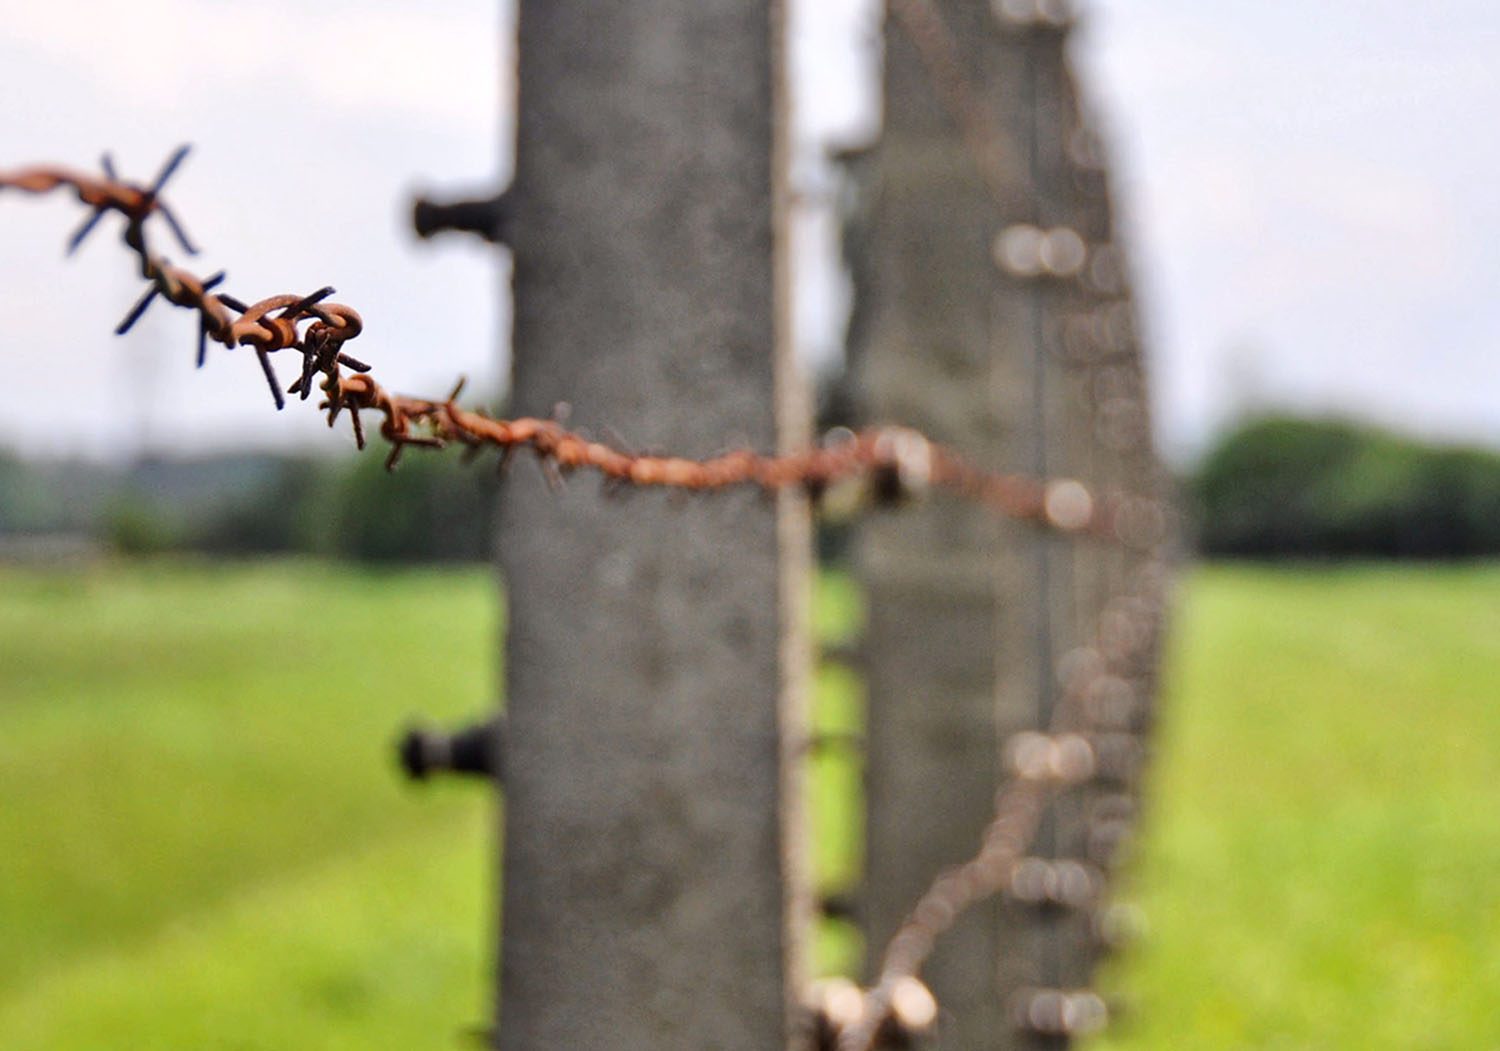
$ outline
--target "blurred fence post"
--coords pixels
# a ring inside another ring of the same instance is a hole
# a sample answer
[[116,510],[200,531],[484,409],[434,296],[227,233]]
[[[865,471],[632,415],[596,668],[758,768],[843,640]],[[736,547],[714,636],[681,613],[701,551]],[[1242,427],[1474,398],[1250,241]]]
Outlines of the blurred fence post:
[[[508,592],[506,765],[499,1045],[509,1051],[775,1048],[787,1045],[806,893],[788,834],[797,810],[791,763],[804,734],[798,707],[808,535],[803,502],[746,491],[706,498],[647,490],[607,494],[593,475],[569,478],[554,492],[530,464],[517,464],[503,493],[498,553]],[[517,166],[509,234],[516,258],[512,411],[543,416],[569,401],[572,426],[639,448],[706,456],[743,443],[762,449],[802,439],[784,324],[784,271],[778,271],[784,188],[775,168],[780,9],[755,0],[640,0],[626,5],[573,0],[521,0]]]
[[[923,48],[900,17],[887,18],[884,125],[854,237],[858,324],[850,351],[856,403],[863,419],[908,423],[997,469],[1086,479],[1107,490],[1122,484],[1121,460],[1100,445],[1099,372],[1090,356],[1073,359],[1074,344],[1091,343],[1099,315],[1129,291],[1108,285],[1111,224],[1106,183],[1096,155],[1080,160],[1087,135],[1064,52],[1069,20],[1037,5],[965,0],[905,0],[906,11],[938,13]],[[971,856],[991,813],[1004,739],[1019,729],[1046,725],[1058,697],[1058,670],[1070,650],[1090,643],[1097,620],[1122,577],[1119,555],[1104,547],[997,522],[981,509],[940,501],[864,523],[858,563],[870,610],[865,646],[869,707],[867,858],[863,906],[868,950],[877,953],[934,874]],[[1096,953],[1091,902],[1069,908],[1012,895],[968,916],[944,941],[928,967],[927,979],[944,1010],[941,1045],[966,1050],[1054,1046],[1068,1035],[1024,1023],[1026,998],[1039,990],[1075,990],[1088,983]],[[1032,853],[1078,863],[1099,883],[1093,826],[1097,789],[1067,797],[1051,810]],[[965,140],[954,100],[984,121],[992,141]],[[938,35],[952,45],[945,62],[933,62]],[[1037,237],[1060,234],[1044,252]]]
[[[1067,244],[1079,250],[1074,258],[1046,262],[1039,276],[1025,274],[1032,260],[1007,256],[1002,232],[995,259],[1002,277],[1025,289],[1032,370],[1033,408],[1031,470],[1044,475],[1082,479],[1097,493],[1107,493],[1121,484],[1118,468],[1101,454],[1094,389],[1095,354],[1073,353],[1064,334],[1104,300],[1096,287],[1107,257],[1113,256],[1107,187],[1100,168],[1081,169],[1076,157],[1080,137],[1087,134],[1066,52],[1067,26],[1001,18],[997,30],[1022,79],[1016,92],[1000,104],[1021,131],[1017,143],[1028,172],[1032,202],[1010,222],[1032,226],[1055,245]],[[1069,871],[1087,873],[1093,889],[1067,908],[1012,895],[1002,906],[1017,936],[1013,951],[998,962],[1000,995],[1008,1000],[1015,1029],[1009,1047],[1054,1047],[1071,1035],[1031,1009],[1031,998],[1054,991],[1070,995],[1089,986],[1097,956],[1093,913],[1104,888],[1103,861],[1091,847],[1090,827],[1097,799],[1114,795],[1113,786],[1090,785],[1060,797],[1052,807],[1030,855],[1038,860],[1077,866]],[[1122,583],[1109,572],[1119,553],[1114,546],[1051,535],[1038,545],[1038,598],[1044,625],[1038,656],[1036,724],[1049,722],[1071,654],[1093,643],[1100,617]]]
[[[1036,623],[1035,541],[1024,529],[968,504],[937,500],[862,522],[857,558],[870,612],[864,644],[868,688],[866,873],[862,906],[870,965],[934,874],[970,856],[990,815],[999,774],[998,737],[1034,722]],[[849,349],[856,404],[862,420],[908,423],[996,469],[1029,470],[1030,368],[1020,295],[1013,291],[994,302],[993,240],[1006,219],[932,84],[929,70],[909,37],[887,18],[884,126],[874,157],[858,272],[867,277],[856,293],[864,340]],[[943,1009],[942,1045],[978,1051],[1006,1045],[1003,1006],[995,993],[995,963],[1008,936],[998,908],[987,905],[954,928],[929,964],[925,976]],[[940,8],[971,69],[990,68],[987,41],[994,35],[986,2],[946,0]],[[1009,150],[1007,173],[1018,209],[1026,204],[1027,175]]]

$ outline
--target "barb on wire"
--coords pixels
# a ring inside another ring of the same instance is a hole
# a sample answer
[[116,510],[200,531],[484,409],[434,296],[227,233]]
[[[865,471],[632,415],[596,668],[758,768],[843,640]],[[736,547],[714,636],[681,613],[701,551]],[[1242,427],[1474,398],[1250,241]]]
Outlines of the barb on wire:
[[203,365],[209,339],[228,348],[247,345],[255,351],[278,409],[285,399],[269,357],[279,350],[295,349],[336,384],[341,365],[357,372],[369,371],[367,365],[341,352],[342,344],[358,335],[362,326],[358,314],[349,307],[322,303],[334,290],[328,287],[310,295],[278,295],[248,305],[226,293],[213,291],[226,279],[223,271],[204,279],[150,250],[145,223],[159,214],[188,255],[198,251],[173,212],[160,198],[162,189],[188,154],[187,145],[172,153],[150,186],[143,187],[118,179],[110,156],[103,157],[104,179],[56,167],[37,167],[0,175],[0,187],[40,194],[68,188],[93,211],[67,243],[71,254],[110,211],[122,215],[126,222],[121,240],[137,256],[140,273],[149,287],[114,330],[120,334],[128,332],[158,297],[200,314],[196,362]]
[[[1066,532],[1136,543],[1130,522],[1141,519],[1140,501],[1124,498],[1102,501],[1079,482],[1067,479],[1047,480],[980,470],[955,452],[909,429],[888,427],[848,433],[830,445],[772,457],[743,449],[706,459],[634,454],[597,441],[552,419],[499,419],[457,405],[460,387],[441,400],[391,394],[370,375],[370,366],[343,349],[364,330],[362,318],[352,307],[328,301],[335,289],[276,295],[249,302],[221,290],[223,271],[203,279],[150,249],[146,221],[160,214],[186,252],[197,251],[159,193],[187,155],[186,145],[174,152],[148,187],[120,180],[108,155],[103,159],[104,178],[50,166],[0,173],[0,187],[36,194],[69,189],[93,212],[68,244],[73,249],[109,212],[125,218],[122,241],[135,256],[148,288],[115,329],[126,333],[158,298],[199,314],[195,362],[202,366],[210,340],[229,349],[252,348],[278,410],[291,392],[306,401],[316,384],[330,427],[347,410],[357,445],[365,446],[364,411],[380,414],[379,434],[392,446],[386,464],[393,469],[407,446],[439,448],[454,442],[474,453],[493,446],[507,458],[519,449],[530,449],[549,471],[561,475],[580,468],[593,469],[613,484],[703,491],[750,485],[768,491],[801,487],[815,497],[844,482],[863,483],[875,499],[890,503],[931,489],[946,490],[988,507],[997,514]],[[299,377],[283,392],[271,358],[282,350],[301,354]]]

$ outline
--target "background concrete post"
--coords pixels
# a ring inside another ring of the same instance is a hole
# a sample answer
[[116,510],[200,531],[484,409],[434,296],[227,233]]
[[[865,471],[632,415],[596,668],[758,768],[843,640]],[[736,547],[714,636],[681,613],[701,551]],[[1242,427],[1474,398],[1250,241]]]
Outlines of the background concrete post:
[[[998,737],[1035,722],[1038,615],[1035,540],[1024,530],[972,505],[941,499],[865,520],[860,529],[858,564],[870,611],[864,644],[868,691],[867,828],[864,916],[869,966],[935,874],[971,855],[991,812],[999,771]],[[1032,379],[1023,296],[1011,287],[998,300],[991,244],[1009,216],[980,173],[911,39],[887,19],[884,127],[873,161],[862,271],[867,283],[858,289],[865,341],[849,348],[856,404],[862,420],[908,423],[995,469],[1031,469]],[[949,934],[924,975],[943,1009],[941,1040],[946,1047],[982,1049],[1004,1046],[1003,1006],[995,991],[995,963],[1010,937],[997,905],[977,911]],[[988,63],[985,44],[994,34],[987,3],[948,0],[939,7],[970,68],[1003,73]],[[1016,150],[1003,153],[1016,209],[1026,206],[1027,173]]]
[[[1092,320],[1118,303],[1129,316],[1128,283],[1105,272],[1118,259],[1102,159],[1083,119],[1065,52],[1067,22],[1038,16],[1039,5],[926,0],[947,26],[956,67],[938,71],[895,17],[887,23],[884,128],[873,157],[860,228],[854,232],[857,328],[849,351],[856,405],[863,420],[909,423],[995,469],[1083,479],[1108,492],[1125,484],[1122,446],[1101,442],[1100,398],[1109,399]],[[857,560],[871,610],[865,643],[869,712],[867,871],[863,907],[870,965],[934,874],[973,855],[1001,780],[1000,747],[1013,732],[1049,722],[1068,653],[1089,643],[1110,595],[1122,585],[1126,567],[1116,549],[997,522],[983,510],[941,499],[864,523]],[[1058,1045],[1066,1036],[1016,1026],[1016,1007],[1036,988],[1075,990],[1088,984],[1097,952],[1091,903],[1062,908],[1017,895],[976,910],[945,938],[925,972],[943,1013],[940,1046],[966,1051]],[[1098,788],[1063,798],[1045,820],[1032,855],[1097,867],[1093,816]],[[940,81],[961,81],[994,137],[984,165],[964,136]],[[1036,235],[1060,235],[1045,261],[1036,257]]]
[[[804,738],[798,701],[808,534],[800,500],[740,492],[703,498],[659,492],[602,493],[597,479],[579,475],[552,492],[531,464],[517,464],[503,494],[498,553],[508,592],[506,765],[499,1045],[509,1051],[775,1048],[787,1044],[806,885],[790,852],[797,794],[791,760]],[[790,371],[776,230],[786,195],[773,159],[780,11],[756,0],[523,0],[519,16],[519,120],[511,235],[516,260],[512,411],[543,416],[568,401],[572,425],[640,448],[703,456],[745,443],[764,450],[801,437],[797,388]]]

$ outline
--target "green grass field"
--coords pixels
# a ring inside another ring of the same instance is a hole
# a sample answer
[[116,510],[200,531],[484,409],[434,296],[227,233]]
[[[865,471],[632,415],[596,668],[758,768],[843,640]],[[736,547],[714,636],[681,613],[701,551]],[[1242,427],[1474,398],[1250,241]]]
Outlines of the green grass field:
[[493,701],[497,602],[489,578],[477,572],[372,575],[308,564],[249,568],[174,565],[111,568],[74,576],[4,571],[0,580],[0,1046],[8,1049],[405,1049],[454,1047],[461,1028],[485,1020],[490,808],[482,789],[456,785],[414,792],[395,777],[389,743],[410,715],[458,721]]
[[1328,1048],[1471,1049],[1500,1047],[1500,627],[1500,568],[1420,567],[1330,570],[1213,568],[1194,574],[1182,594],[1170,647],[1167,694],[1144,843],[1131,883],[1150,920],[1151,937],[1110,976],[1136,1012],[1103,1047],[1118,1049]]
[[[389,742],[409,715],[456,722],[489,704],[496,683],[497,594],[482,571],[372,573],[314,565],[231,567],[167,563],[63,573],[0,571],[0,1048],[26,1051],[455,1048],[487,1015],[493,810],[482,787],[449,784],[413,791],[393,775]],[[1146,835],[1126,893],[1147,910],[1150,936],[1111,969],[1107,984],[1135,1009],[1099,1048],[1479,1048],[1500,1046],[1500,822],[1500,569],[1295,570],[1210,568],[1193,574],[1180,598]],[[827,887],[848,881],[856,851],[848,767],[826,762],[815,781],[819,869]],[[851,683],[831,670],[821,679],[819,722],[849,725]],[[819,608],[824,633],[847,631],[858,602],[835,580]],[[825,962],[849,951],[848,939],[824,938]]]

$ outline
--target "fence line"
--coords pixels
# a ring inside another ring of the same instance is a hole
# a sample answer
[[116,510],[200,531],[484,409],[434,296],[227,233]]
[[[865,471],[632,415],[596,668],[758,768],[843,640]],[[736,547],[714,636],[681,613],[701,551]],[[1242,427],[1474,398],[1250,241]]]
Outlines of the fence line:
[[[1007,747],[1011,778],[998,794],[995,814],[973,859],[937,877],[885,950],[877,982],[857,997],[818,1005],[823,1044],[844,1051],[868,1051],[884,1039],[932,1022],[918,977],[937,940],[963,911],[1013,884],[1047,802],[1065,789],[1103,777],[1131,778],[1140,748],[1113,731],[1120,713],[1099,698],[1124,683],[1138,708],[1155,657],[1167,581],[1168,509],[1158,498],[1137,493],[1102,498],[1080,481],[988,472],[908,427],[883,427],[841,434],[825,446],[777,456],[741,450],[702,460],[632,453],[567,429],[560,419],[501,419],[457,406],[462,383],[443,399],[414,398],[388,393],[370,374],[370,366],[344,352],[345,345],[363,333],[363,321],[353,308],[328,301],[335,289],[272,296],[248,303],[217,289],[226,278],[222,271],[204,279],[149,249],[145,224],[159,215],[188,254],[196,249],[159,193],[187,154],[185,146],[174,153],[150,186],[120,181],[106,156],[104,179],[52,166],[0,172],[0,187],[36,194],[71,190],[92,212],[67,244],[71,253],[110,211],[126,219],[122,241],[135,256],[149,288],[115,331],[125,333],[157,297],[199,314],[197,362],[203,364],[207,342],[253,348],[279,410],[288,392],[307,400],[316,379],[330,427],[346,409],[359,447],[366,443],[360,411],[380,413],[379,433],[392,447],[386,464],[393,468],[406,446],[463,445],[470,454],[497,447],[505,461],[520,448],[532,451],[552,478],[579,467],[593,469],[615,487],[664,487],[703,492],[747,485],[770,491],[796,487],[817,498],[836,486],[857,485],[871,501],[891,504],[942,489],[1000,515],[1068,535],[1093,537],[1120,546],[1135,565],[1133,587],[1104,606],[1091,643],[1074,651],[1066,662],[1071,671],[1047,732],[1017,734]],[[906,23],[973,147],[982,170],[998,158],[981,128],[983,112],[952,52],[952,38],[926,0],[892,0],[892,8]],[[300,375],[284,394],[270,357],[287,349],[302,355]]]

